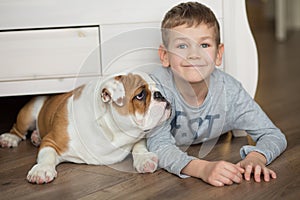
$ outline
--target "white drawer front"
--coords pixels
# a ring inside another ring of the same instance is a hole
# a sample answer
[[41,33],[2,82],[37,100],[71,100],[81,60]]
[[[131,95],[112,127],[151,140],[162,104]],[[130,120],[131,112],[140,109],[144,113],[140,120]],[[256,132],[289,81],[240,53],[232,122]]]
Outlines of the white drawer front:
[[98,27],[89,27],[87,28],[70,28],[58,29],[36,30],[20,31],[4,32],[0,32],[0,53],[1,57],[0,62],[0,81],[5,81],[38,79],[61,78],[73,77],[77,76],[79,71],[85,76],[101,74],[99,44],[99,31]]
[[[28,0],[24,1],[20,0],[11,0],[3,1],[0,1],[0,29],[27,28],[49,27],[68,26],[78,26],[89,24],[108,24],[133,23],[140,23],[156,21],[161,21],[165,13],[172,7],[184,1],[181,0],[127,0],[123,3],[119,0],[86,0],[82,1],[64,0]],[[210,6],[219,18],[223,16],[222,7],[223,9],[223,0],[202,0],[198,1]]]
[[157,23],[130,24],[114,25],[105,25],[101,26],[101,63],[103,72],[102,73],[106,75],[121,72],[128,69],[132,70],[138,67],[150,65],[151,66],[156,63],[160,65],[158,54],[158,48],[161,43],[161,35],[158,21]]

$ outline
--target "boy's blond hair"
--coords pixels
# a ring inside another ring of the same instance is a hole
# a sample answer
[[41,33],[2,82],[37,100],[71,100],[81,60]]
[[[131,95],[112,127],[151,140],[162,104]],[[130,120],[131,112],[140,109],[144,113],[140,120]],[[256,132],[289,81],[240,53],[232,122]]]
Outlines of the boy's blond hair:
[[163,43],[167,48],[168,42],[168,34],[169,30],[175,27],[182,25],[186,25],[187,27],[191,27],[200,25],[202,23],[206,24],[209,27],[214,27],[215,31],[215,40],[217,45],[221,44],[220,43],[220,29],[219,24],[213,12],[209,8],[204,5],[197,2],[188,2],[186,3],[182,3],[174,7],[166,13],[163,20],[161,24],[162,36]]

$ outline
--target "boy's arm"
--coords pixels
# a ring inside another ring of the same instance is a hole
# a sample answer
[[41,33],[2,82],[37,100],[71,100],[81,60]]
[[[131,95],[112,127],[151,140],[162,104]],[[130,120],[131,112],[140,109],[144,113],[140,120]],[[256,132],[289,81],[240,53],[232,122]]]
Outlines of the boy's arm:
[[258,152],[262,154],[266,159],[266,165],[270,164],[277,157],[286,149],[287,143],[285,136],[272,122],[269,118],[261,108],[250,96],[240,84],[238,93],[232,94],[228,94],[228,96],[235,97],[229,100],[234,104],[230,105],[231,109],[227,112],[229,113],[232,126],[231,129],[245,130],[256,143],[256,146],[246,145],[241,148],[240,153],[243,160],[250,152]]
[[170,132],[170,122],[166,122],[165,124],[152,130],[148,139],[147,137],[147,146],[148,150],[158,155],[159,161],[159,167],[160,167],[166,170],[171,173],[175,174],[182,178],[184,178],[188,177],[187,175],[183,175],[181,172],[184,167],[192,160],[196,158],[190,156],[185,152],[184,152],[177,147],[175,143],[175,139],[174,138]]
[[237,164],[239,166],[245,169],[245,173],[244,175],[246,180],[250,180],[250,177],[253,172],[254,176],[254,180],[259,183],[261,175],[264,175],[264,180],[268,181],[272,178],[276,178],[276,173],[265,166],[269,164],[284,151],[287,145],[286,139],[284,135],[272,122],[260,107],[248,94],[240,85],[239,93],[235,95],[230,95],[237,97],[231,101],[235,102],[230,113],[234,113],[232,118],[231,118],[233,126],[232,129],[246,130],[252,139],[256,142],[256,146],[247,145],[242,147],[240,151],[241,156],[243,160]]
[[166,125],[155,129],[147,140],[147,146],[150,151],[157,154],[159,159],[159,167],[163,168],[171,173],[175,174],[182,178],[191,176],[193,177],[200,178],[204,181],[212,185],[217,186],[230,185],[234,183],[240,183],[242,180],[242,173],[245,171],[239,166],[225,161],[211,162],[203,160],[190,156],[188,156],[186,152],[181,151],[175,144],[175,140],[168,129],[167,123]]

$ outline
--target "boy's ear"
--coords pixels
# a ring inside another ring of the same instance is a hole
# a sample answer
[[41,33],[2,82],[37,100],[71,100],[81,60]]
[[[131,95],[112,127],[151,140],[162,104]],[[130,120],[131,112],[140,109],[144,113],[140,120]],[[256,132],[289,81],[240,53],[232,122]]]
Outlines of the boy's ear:
[[219,44],[217,52],[216,61],[215,62],[216,66],[220,66],[222,63],[222,59],[224,51],[224,44],[220,43],[222,44]]
[[161,62],[164,67],[169,67],[170,64],[169,61],[167,50],[164,45],[160,45],[158,50],[158,54]]

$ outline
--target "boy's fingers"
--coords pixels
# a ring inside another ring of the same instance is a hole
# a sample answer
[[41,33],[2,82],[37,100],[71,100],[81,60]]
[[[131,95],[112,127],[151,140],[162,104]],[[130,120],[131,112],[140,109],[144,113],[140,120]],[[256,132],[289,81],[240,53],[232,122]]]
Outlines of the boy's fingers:
[[225,184],[220,181],[219,181],[216,180],[210,183],[214,186],[215,186],[219,187],[224,186],[224,185]]
[[270,177],[274,179],[276,178],[276,173],[274,171],[267,168],[265,168],[264,173],[264,179],[266,182],[270,181]]
[[220,176],[218,179],[218,181],[223,183],[223,185],[232,185],[233,184],[233,180],[232,180],[226,176]]
[[[260,182],[261,180],[261,174],[262,170],[260,166],[258,164],[255,168],[254,173],[254,179],[256,182]],[[265,179],[266,181],[266,175],[269,176],[269,174],[264,174]],[[267,171],[265,170],[264,170],[264,173]]]
[[244,169],[242,167],[240,162],[236,164],[232,164],[231,162],[231,165],[233,168],[241,173],[244,173]]
[[226,171],[224,171],[222,175],[227,179],[231,181],[232,182],[222,182],[228,185],[232,184],[233,182],[238,183],[240,183],[241,182],[243,177],[238,168],[234,165],[230,166],[225,167]]
[[236,183],[241,183],[242,181],[242,177],[238,176],[233,176],[235,177],[231,180]]
[[242,167],[239,166],[238,168],[239,172],[243,174],[245,171]]
[[276,179],[277,177],[276,173],[272,170],[270,170],[270,174],[273,179]]
[[251,176],[252,170],[252,165],[247,165],[245,171],[244,176],[247,181],[249,181]]
[[270,180],[270,174],[269,169],[265,168],[264,171],[264,181],[269,182]]
[[239,162],[235,164],[235,165],[239,171],[239,172],[243,174],[245,171],[243,167],[242,169],[241,162]]
[[225,166],[226,171],[227,170],[234,175],[238,176],[238,177],[242,178],[242,174],[240,173],[244,173],[240,171],[242,170],[241,169],[243,170],[241,171],[245,171],[240,167],[236,166],[238,165],[230,164],[232,165]]
[[[264,181],[269,182],[270,180],[270,178],[276,179],[277,177],[276,173],[272,170],[271,170],[266,167],[262,167],[259,165],[255,166],[255,167],[251,164],[245,166],[245,169],[242,168],[243,172],[241,171],[239,172],[244,173],[244,176],[245,180],[249,181],[251,178],[252,172],[255,172],[253,173],[254,177],[254,180],[257,182],[261,182],[261,176],[263,173],[264,177]],[[240,169],[242,164],[241,161],[235,164]]]
[[228,171],[224,173],[223,174],[224,179],[219,179],[223,181],[223,183],[227,184],[228,185],[232,184],[233,182],[237,183],[241,183],[243,178],[242,179],[242,175],[239,173],[235,173]]

